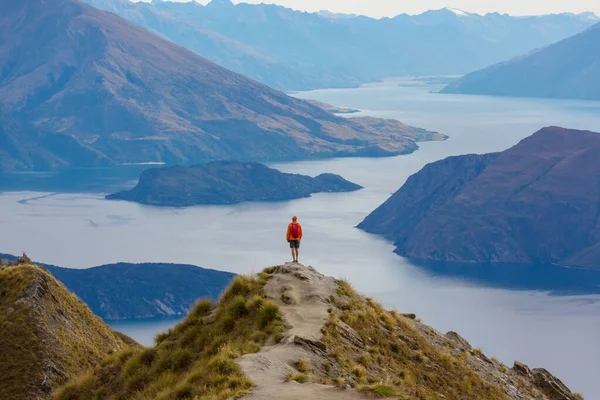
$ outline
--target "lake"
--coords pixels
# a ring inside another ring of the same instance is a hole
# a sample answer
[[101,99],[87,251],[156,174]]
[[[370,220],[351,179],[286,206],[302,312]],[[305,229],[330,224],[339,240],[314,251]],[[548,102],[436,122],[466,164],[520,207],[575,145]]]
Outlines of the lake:
[[[316,175],[323,172],[333,172],[364,186],[364,190],[352,193],[316,195],[310,198],[278,203],[248,203],[232,206],[195,207],[186,209],[156,208],[130,203],[103,201],[104,193],[133,185],[141,166],[91,171],[69,171],[59,174],[0,174],[0,252],[15,253],[25,250],[36,260],[67,267],[80,268],[115,262],[146,262],[153,261],[185,263],[240,273],[249,273],[290,259],[289,250],[283,234],[291,216],[297,214],[306,232],[299,260],[326,274],[347,279],[362,292],[374,297],[388,307],[417,314],[419,318],[441,331],[456,330],[476,347],[508,364],[517,359],[530,365],[549,369],[574,390],[581,392],[589,399],[600,398],[597,378],[600,374],[600,280],[598,273],[548,268],[548,275],[536,280],[532,269],[480,272],[459,271],[451,274],[438,266],[419,266],[394,254],[392,243],[353,228],[402,185],[407,178],[428,163],[452,155],[498,151],[504,150],[544,126],[553,125],[600,131],[600,102],[503,98],[434,94],[436,86],[412,86],[398,80],[351,89],[341,89],[294,93],[298,97],[315,99],[337,105],[365,110],[359,114],[400,119],[405,123],[450,135],[448,142],[422,143],[420,150],[411,155],[377,159],[353,158],[288,163],[272,165],[284,171]],[[153,335],[173,324],[174,320],[128,321],[112,325],[150,345]],[[577,281],[585,283],[578,291]]]

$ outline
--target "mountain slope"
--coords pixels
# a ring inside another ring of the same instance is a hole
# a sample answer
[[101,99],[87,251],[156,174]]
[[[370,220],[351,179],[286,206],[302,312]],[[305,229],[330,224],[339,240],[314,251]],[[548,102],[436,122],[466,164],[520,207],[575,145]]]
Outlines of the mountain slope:
[[296,159],[316,156],[401,154],[416,149],[414,142],[399,132],[395,135],[382,134],[367,126],[335,116],[317,107],[279,92],[227,70],[118,17],[74,0],[25,0],[17,2],[1,2],[0,10],[0,101],[14,118],[31,122],[45,132],[69,136],[100,153],[114,163],[161,161],[175,163],[223,158],[256,159]]
[[113,352],[137,345],[130,339],[115,332],[107,326],[61,284],[42,268],[26,263],[13,266],[0,266],[0,350],[2,354],[0,358],[0,398],[14,400],[45,399],[49,398],[53,389],[76,377],[82,372],[99,364],[101,360]]
[[71,137],[64,135],[47,135],[26,123],[18,121],[4,109],[0,103],[0,170],[27,169],[50,169],[69,165],[74,166],[94,166],[103,165],[108,162],[103,156],[86,146],[79,143]]
[[[228,68],[279,89],[290,90],[355,86],[389,77],[464,74],[552,43],[583,31],[599,19],[592,14],[572,15],[568,14],[526,17],[514,17],[494,13],[483,16],[445,9],[429,11],[420,15],[400,15],[393,18],[374,19],[362,16],[351,16],[344,18],[321,13],[306,13],[271,4],[233,4],[228,1],[215,1],[206,6],[193,2],[157,2],[132,4],[125,0],[87,0],[90,4],[116,13]],[[230,51],[233,42],[240,51]]]
[[395,311],[389,312],[372,300],[359,295],[345,282],[324,276],[312,268],[295,263],[272,267],[253,277],[236,277],[228,290],[216,305],[200,302],[184,322],[158,337],[156,348],[115,356],[80,381],[65,386],[57,393],[56,400],[98,399],[100,392],[105,397],[135,399],[159,398],[164,399],[191,398],[213,399],[242,398],[259,400],[282,399],[354,400],[381,397],[404,399],[505,399],[574,400],[578,398],[561,382],[544,369],[531,369],[518,362],[512,370],[475,350],[455,332],[442,334],[416,320],[414,315],[402,315]]
[[[197,300],[201,298],[217,299],[236,274],[188,265],[161,263],[146,263],[140,264],[120,263],[84,269],[72,269],[37,263],[42,266],[87,304],[95,314],[106,320],[149,318],[165,316],[186,315]],[[0,254],[0,259],[17,260],[13,255]]]
[[154,3],[133,3],[128,0],[85,0],[85,2],[97,8],[111,12],[164,37],[169,40],[197,53],[226,68],[244,75],[277,89],[308,87],[314,86],[316,77],[312,78],[298,70],[272,54],[252,47],[211,30],[201,23],[195,22],[190,19],[159,8]]
[[556,263],[561,265],[600,269],[600,225],[598,217],[600,206],[600,163],[597,156],[600,152],[600,133],[551,127],[543,129],[503,153],[452,157],[427,165],[418,173],[410,177],[404,186],[362,222],[358,227],[369,232],[384,235],[394,241],[399,254],[411,258],[458,262],[546,264]]
[[314,178],[304,175],[284,173],[261,164],[221,161],[187,167],[178,166],[152,169],[144,171],[141,175],[138,184],[132,189],[106,196],[107,200],[123,200],[158,206],[184,207],[202,204],[234,204],[249,201],[280,201],[308,197],[312,194],[324,192],[347,192],[360,190],[362,187],[333,174],[322,174]]
[[478,94],[508,96],[563,98],[573,98],[587,100],[600,100],[600,24],[596,24],[582,33],[536,51],[467,75],[461,79],[447,86],[442,92],[447,93]]

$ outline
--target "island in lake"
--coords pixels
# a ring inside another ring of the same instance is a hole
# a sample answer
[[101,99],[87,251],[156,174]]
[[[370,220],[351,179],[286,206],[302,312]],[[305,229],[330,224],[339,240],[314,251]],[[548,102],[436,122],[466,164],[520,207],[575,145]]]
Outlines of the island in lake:
[[416,259],[452,262],[533,264],[554,264],[600,270],[600,226],[599,222],[600,196],[600,133],[551,127],[541,130],[504,152],[489,154],[452,157],[429,164],[408,179],[404,186],[358,226],[365,231],[383,235],[393,240],[398,254]]
[[141,174],[138,184],[133,189],[105,196],[109,200],[125,200],[149,205],[182,207],[197,205],[217,205],[234,204],[249,201],[279,201],[310,197],[311,194],[325,192],[349,192],[363,189],[360,185],[354,184],[335,174],[322,174],[316,177],[294,174],[284,173],[261,164],[252,162],[246,163],[231,161],[218,161],[205,164],[187,167],[177,166],[149,169]]

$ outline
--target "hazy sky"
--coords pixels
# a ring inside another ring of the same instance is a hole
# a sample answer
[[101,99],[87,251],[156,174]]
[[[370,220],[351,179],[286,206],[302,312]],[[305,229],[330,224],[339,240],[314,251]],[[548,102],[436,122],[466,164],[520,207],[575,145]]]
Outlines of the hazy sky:
[[[460,9],[481,14],[489,12],[495,12],[508,13],[514,15],[528,15],[567,12],[579,13],[591,10],[600,16],[600,0],[408,0],[278,0],[244,0],[248,3],[274,3],[301,10],[310,11],[328,10],[336,12],[355,13],[377,17],[386,16],[392,16],[402,13],[417,14],[429,9],[438,9],[446,7]],[[205,4],[209,0],[200,0],[199,2]],[[235,4],[241,1],[233,0]],[[188,0],[176,0],[180,1],[190,1]]]

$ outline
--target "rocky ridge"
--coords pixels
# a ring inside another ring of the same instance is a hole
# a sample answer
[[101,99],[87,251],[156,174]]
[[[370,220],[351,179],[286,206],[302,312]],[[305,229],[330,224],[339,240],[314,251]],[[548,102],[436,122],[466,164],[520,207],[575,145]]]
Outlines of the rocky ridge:
[[[277,267],[264,289],[265,296],[279,306],[287,329],[279,343],[264,346],[258,353],[245,355],[236,360],[256,385],[248,399],[267,400],[275,397],[283,399],[366,399],[369,394],[399,399],[415,398],[425,392],[418,388],[401,389],[399,385],[386,396],[378,395],[377,390],[385,384],[395,386],[391,378],[396,371],[399,375],[406,374],[399,365],[390,364],[378,367],[380,346],[389,346],[392,352],[403,352],[402,341],[425,358],[421,362],[435,364],[437,356],[455,358],[448,363],[456,362],[455,368],[460,364],[480,379],[484,388],[481,397],[465,397],[472,398],[574,400],[581,399],[580,395],[574,394],[557,378],[544,369],[532,369],[517,361],[511,369],[494,359],[490,359],[455,332],[441,333],[417,320],[415,314],[388,313],[370,299],[358,295],[344,282],[323,275],[311,268],[293,262]],[[369,322],[366,318],[356,325],[344,323],[350,312],[359,314],[354,318],[361,319],[361,313],[369,314],[377,311],[378,326],[373,327],[383,332],[382,337],[364,335],[365,331],[356,327]],[[455,398],[457,388],[447,387],[436,392],[437,396]],[[450,374],[450,371],[437,370],[438,375]],[[354,360],[344,359],[353,351]],[[335,386],[342,387],[344,391],[335,390]],[[356,309],[358,303],[365,309]]]
[[55,388],[78,376],[82,372],[97,365],[110,354],[128,348],[136,348],[140,346],[129,338],[112,330],[44,269],[33,265],[27,257],[23,257],[16,261],[0,261],[0,354],[0,398],[15,400],[38,400],[49,399]]
[[486,356],[455,332],[441,333],[419,321],[415,315],[386,310],[372,299],[360,295],[346,282],[322,275],[313,268],[295,262],[268,268],[255,276],[237,276],[217,304],[200,301],[184,322],[157,338],[157,347],[114,357],[85,378],[62,388],[55,398],[73,400],[95,398],[99,392],[109,396],[136,399],[155,398],[174,399],[182,397],[216,399],[230,398],[300,400],[368,399],[374,396],[403,400],[421,398],[529,400],[577,400],[582,399],[544,369],[530,369],[518,361],[510,368]]

